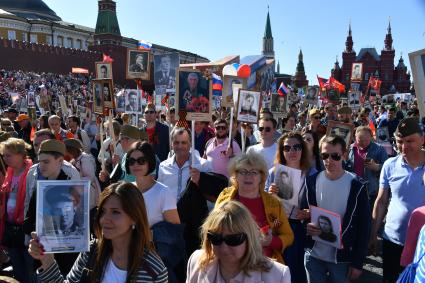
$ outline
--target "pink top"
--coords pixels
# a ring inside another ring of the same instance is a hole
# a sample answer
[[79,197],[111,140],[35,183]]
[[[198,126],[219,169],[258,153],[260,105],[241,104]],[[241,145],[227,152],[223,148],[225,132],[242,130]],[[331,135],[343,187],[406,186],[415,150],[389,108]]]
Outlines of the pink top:
[[412,263],[414,256],[417,243],[419,234],[421,229],[425,223],[425,206],[421,206],[423,207],[419,207],[412,212],[408,225],[407,233],[406,238],[405,244],[403,249],[400,262],[401,266],[406,266],[411,263]]
[[359,176],[362,177],[363,177],[364,173],[364,163],[367,153],[367,149],[360,149],[356,144],[353,148],[354,154],[354,173]]
[[[226,151],[228,146],[228,137],[220,144],[218,144],[216,139],[214,138],[212,142],[210,142],[205,150],[205,154],[207,158],[212,164],[213,172],[218,173],[224,175],[228,178],[228,165],[230,161],[230,158],[225,156]],[[236,156],[240,154],[241,150],[237,142],[233,141],[233,155]]]

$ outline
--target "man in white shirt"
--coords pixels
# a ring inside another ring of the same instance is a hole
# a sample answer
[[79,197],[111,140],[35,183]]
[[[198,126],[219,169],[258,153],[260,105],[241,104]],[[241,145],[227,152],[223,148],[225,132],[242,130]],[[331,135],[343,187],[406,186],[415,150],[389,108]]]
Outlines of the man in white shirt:
[[275,119],[271,118],[262,118],[259,123],[259,127],[258,130],[260,131],[261,139],[261,143],[252,146],[248,148],[247,153],[251,152],[255,152],[261,155],[265,158],[269,171],[273,166],[275,157],[277,149],[277,145],[274,138],[276,131],[276,127],[277,123]]
[[68,126],[72,134],[74,134],[74,138],[80,140],[83,146],[83,151],[88,154],[91,154],[91,144],[90,139],[86,131],[80,128],[80,120],[77,116],[73,115],[72,115],[68,117]]
[[[191,178],[192,182],[198,185],[200,177],[200,172],[209,172],[213,170],[210,162],[200,157],[197,151],[193,153],[190,151],[191,147],[191,136],[190,131],[184,128],[174,128],[171,134],[171,138],[173,149],[175,154],[167,159],[160,163],[157,181],[169,187],[170,191],[176,194],[178,200],[181,198],[186,188],[187,181]],[[191,163],[193,157],[193,166]]]

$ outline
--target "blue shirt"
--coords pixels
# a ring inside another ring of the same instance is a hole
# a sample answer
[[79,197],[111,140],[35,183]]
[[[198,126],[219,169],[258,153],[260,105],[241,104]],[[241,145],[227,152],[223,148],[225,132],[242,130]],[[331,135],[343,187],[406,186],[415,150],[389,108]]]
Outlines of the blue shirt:
[[401,155],[390,158],[383,165],[379,181],[380,187],[387,190],[389,189],[391,193],[391,197],[386,218],[386,222],[383,237],[388,240],[399,245],[404,245],[407,229],[409,219],[412,211],[421,206],[425,205],[425,186],[423,180],[424,171],[425,164],[413,169],[406,163]]
[[414,283],[420,283],[425,282],[425,256],[424,258],[425,250],[425,226],[423,226],[420,232],[417,244],[414,258],[413,263],[418,263],[417,269],[416,270],[416,274],[415,278]]

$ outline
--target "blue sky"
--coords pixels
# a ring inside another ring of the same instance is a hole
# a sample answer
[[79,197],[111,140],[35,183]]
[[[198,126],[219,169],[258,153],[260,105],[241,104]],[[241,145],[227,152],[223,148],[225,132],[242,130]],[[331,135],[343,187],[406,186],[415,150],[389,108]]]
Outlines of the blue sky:
[[[344,47],[350,20],[352,26],[354,48],[357,54],[362,47],[375,47],[379,54],[383,46],[389,18],[391,22],[397,65],[401,52],[409,68],[408,53],[425,47],[425,0],[359,0],[355,1],[337,0],[269,0],[223,0],[207,1],[183,0],[179,1],[171,0],[117,0],[118,18],[122,35],[196,53],[212,60],[216,60],[228,55],[238,54],[242,57],[261,53],[267,10],[269,4],[276,59],[280,61],[281,73],[293,74],[297,64],[299,49],[302,48],[307,77],[311,84],[317,84],[316,75],[328,77],[337,55],[342,65],[341,55]],[[98,8],[96,0],[44,0],[64,21],[67,21],[95,28]]]

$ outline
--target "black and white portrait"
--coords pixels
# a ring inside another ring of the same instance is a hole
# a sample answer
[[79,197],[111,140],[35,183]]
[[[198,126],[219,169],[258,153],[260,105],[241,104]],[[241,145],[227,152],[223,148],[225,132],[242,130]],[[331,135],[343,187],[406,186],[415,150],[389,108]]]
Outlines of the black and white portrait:
[[252,91],[240,89],[239,91],[237,107],[237,120],[243,122],[253,123],[257,123],[259,116],[260,107],[261,99],[261,93],[256,91]]
[[236,95],[233,92],[234,87],[237,86],[240,88],[243,88],[245,83],[243,79],[241,78],[236,77],[232,76],[224,76],[223,81],[222,99],[221,106],[224,107],[234,107],[234,102],[236,101],[235,96],[237,99],[237,92]]
[[313,105],[315,105],[317,103],[318,95],[318,91],[319,91],[318,87],[313,86],[309,86],[307,90],[307,94],[305,96],[305,101],[310,104]]
[[178,74],[178,78],[176,91],[177,107],[176,112],[182,111],[182,110],[187,112],[186,120],[210,121],[212,113],[212,85],[211,81],[204,77],[200,71],[187,69],[179,69]]
[[141,102],[140,104],[141,93],[139,90],[131,89],[127,89],[124,91],[125,103],[125,112],[141,112]]
[[310,206],[311,222],[317,226],[322,232],[317,236],[313,236],[313,240],[339,249],[342,247],[341,232],[341,216],[335,212],[331,211],[318,207],[314,206]]
[[115,95],[115,99],[116,111],[119,112],[125,112],[126,99],[125,94],[125,90],[121,90],[123,91],[118,92],[116,96]]
[[46,252],[54,253],[55,252],[76,252],[88,249],[89,231],[89,180],[83,180],[76,181],[72,180],[66,180],[64,181],[39,181],[37,188],[37,200],[36,209],[37,213],[36,230],[43,245]]
[[150,51],[134,49],[129,49],[127,53],[127,70],[126,75],[127,79],[132,79],[149,80],[150,76]]
[[102,81],[102,90],[104,103],[104,107],[112,108],[114,107],[113,92],[113,87],[112,80],[108,79]]
[[[154,70],[155,68],[154,78],[155,88],[161,86],[165,87],[166,91],[171,92],[169,91],[175,92],[176,82],[176,70],[179,66],[179,53],[170,53],[168,54],[154,55]],[[158,94],[163,94],[162,92]]]
[[352,106],[356,106],[360,105],[360,93],[358,92],[349,92],[348,95],[349,105]]
[[100,62],[96,62],[96,78],[99,79],[112,79],[112,63]]
[[376,137],[377,143],[381,143],[388,142],[390,137],[389,138],[389,134],[388,127],[381,127],[376,129]]
[[338,136],[344,139],[345,142],[348,147],[351,143],[352,137],[354,129],[354,125],[350,123],[345,123],[337,121],[329,121],[326,135],[329,136]]
[[92,80],[93,88],[93,93],[92,91],[93,97],[93,111],[98,114],[103,114],[104,102],[103,88],[103,84],[102,80]]
[[351,80],[354,81],[361,81],[362,79],[362,71],[363,63],[353,63],[352,66]]
[[33,91],[29,91],[27,95],[27,105],[30,106],[35,106],[35,93]]

